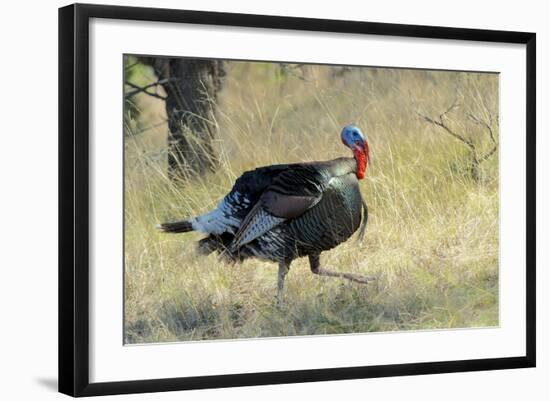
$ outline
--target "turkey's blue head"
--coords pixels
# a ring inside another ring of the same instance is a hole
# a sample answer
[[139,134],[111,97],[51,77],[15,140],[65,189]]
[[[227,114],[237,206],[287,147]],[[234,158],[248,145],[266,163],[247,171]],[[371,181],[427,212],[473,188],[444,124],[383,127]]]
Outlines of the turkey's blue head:
[[341,139],[344,144],[352,150],[355,159],[357,163],[357,172],[356,174],[358,179],[364,179],[365,173],[369,159],[369,146],[366,138],[359,128],[352,124],[351,124],[344,127],[341,133]]

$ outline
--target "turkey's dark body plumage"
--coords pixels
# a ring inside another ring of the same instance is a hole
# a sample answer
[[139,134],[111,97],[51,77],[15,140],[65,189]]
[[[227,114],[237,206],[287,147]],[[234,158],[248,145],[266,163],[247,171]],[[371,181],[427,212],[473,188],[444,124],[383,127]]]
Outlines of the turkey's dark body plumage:
[[177,223],[166,223],[160,227],[169,232],[175,232],[178,227],[186,227],[211,234],[199,242],[199,251],[204,254],[217,251],[230,261],[241,261],[250,257],[277,262],[290,261],[295,258],[319,253],[333,248],[351,237],[361,225],[363,204],[356,175],[356,161],[352,158],[339,158],[332,161],[269,166],[246,172],[238,179],[230,192],[214,211],[201,216],[187,220],[187,224]]
[[361,222],[361,197],[357,180],[352,173],[341,177],[333,178],[324,192],[321,200],[314,206],[297,218],[286,221],[247,245],[251,253],[260,258],[277,262],[318,253],[334,248],[352,236],[359,227]]

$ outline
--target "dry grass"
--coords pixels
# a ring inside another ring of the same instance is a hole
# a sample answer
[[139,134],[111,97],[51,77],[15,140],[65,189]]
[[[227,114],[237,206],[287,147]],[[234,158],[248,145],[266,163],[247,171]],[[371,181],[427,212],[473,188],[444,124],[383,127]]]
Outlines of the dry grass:
[[[437,116],[458,99],[462,106],[448,114],[453,128],[466,134],[483,150],[491,146],[485,131],[465,117],[469,111],[486,120],[498,105],[498,75],[382,69],[355,69],[335,76],[329,67],[316,66],[281,75],[274,64],[231,63],[219,106],[219,149],[223,165],[217,173],[176,186],[166,178],[166,124],[126,138],[125,145],[125,341],[131,343],[400,330],[491,326],[498,325],[498,154],[482,164],[483,176],[478,183],[470,178],[466,164],[467,148],[460,142],[419,118],[416,112]],[[313,276],[304,258],[294,261],[286,282],[285,309],[275,308],[276,265],[253,260],[229,267],[214,256],[197,257],[194,244],[201,234],[162,235],[154,230],[156,222],[195,215],[211,209],[228,192],[236,178],[247,169],[275,163],[330,159],[350,153],[339,141],[340,128],[351,121],[367,131],[373,160],[360,187],[371,212],[365,240],[361,245],[354,238],[321,256],[323,263],[338,270],[359,272],[379,278],[368,285],[354,284],[338,279]],[[131,124],[133,130],[154,125],[163,117],[162,102],[144,95],[138,98],[141,116]]]

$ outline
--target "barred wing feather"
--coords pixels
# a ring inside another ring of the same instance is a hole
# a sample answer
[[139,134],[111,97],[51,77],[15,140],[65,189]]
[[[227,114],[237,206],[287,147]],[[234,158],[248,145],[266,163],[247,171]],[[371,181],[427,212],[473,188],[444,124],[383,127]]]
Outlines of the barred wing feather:
[[286,220],[296,218],[315,205],[321,200],[326,179],[324,175],[311,165],[294,165],[278,175],[262,194],[257,202],[242,222],[240,227],[236,234],[231,246],[233,251],[261,236]]

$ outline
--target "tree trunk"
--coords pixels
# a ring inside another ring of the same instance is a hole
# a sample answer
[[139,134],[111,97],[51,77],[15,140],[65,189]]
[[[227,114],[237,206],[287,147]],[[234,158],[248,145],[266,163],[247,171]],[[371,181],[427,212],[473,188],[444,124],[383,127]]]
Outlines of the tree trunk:
[[218,163],[213,144],[216,133],[215,108],[225,72],[222,61],[213,60],[175,58],[142,58],[144,62],[153,66],[166,93],[165,105],[167,114],[169,127],[168,140],[169,149],[168,158],[168,174],[173,180],[195,175],[201,175],[208,171],[213,171]]

